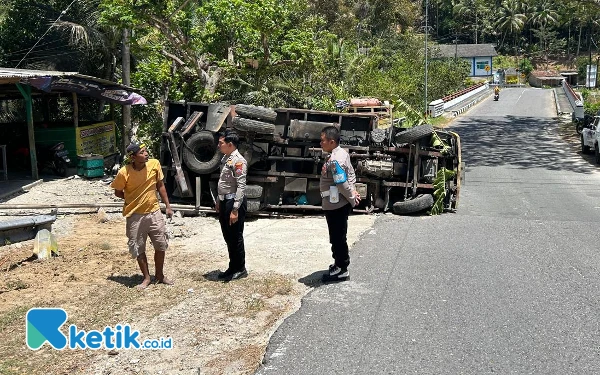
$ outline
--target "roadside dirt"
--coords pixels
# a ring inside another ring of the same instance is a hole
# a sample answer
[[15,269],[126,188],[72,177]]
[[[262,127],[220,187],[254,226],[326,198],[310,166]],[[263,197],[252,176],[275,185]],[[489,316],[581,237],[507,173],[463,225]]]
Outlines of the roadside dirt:
[[[227,266],[227,251],[215,216],[174,218],[168,225],[171,239],[166,261],[166,275],[176,280],[174,286],[153,284],[143,292],[134,288],[141,280],[137,264],[127,253],[124,222],[119,212],[81,213],[71,212],[60,215],[52,228],[58,239],[60,256],[44,261],[32,258],[33,240],[0,247],[0,374],[250,374],[258,367],[270,336],[284,319],[299,308],[302,296],[319,283],[320,274],[331,261],[325,221],[323,216],[279,219],[261,218],[248,220],[245,229],[249,278],[229,283],[216,282],[216,273]],[[105,326],[128,324],[140,331],[141,339],[172,338],[173,350],[55,350],[46,345],[34,352],[25,346],[25,315],[30,307],[63,307],[69,315],[66,325],[75,324],[81,330],[103,330]],[[115,200],[107,185],[98,180],[71,179],[44,183],[6,202],[12,203],[59,202],[110,202]],[[375,216],[355,215],[350,218],[349,242],[354,243],[374,222]],[[49,212],[11,211],[0,218],[6,220],[13,216]]]

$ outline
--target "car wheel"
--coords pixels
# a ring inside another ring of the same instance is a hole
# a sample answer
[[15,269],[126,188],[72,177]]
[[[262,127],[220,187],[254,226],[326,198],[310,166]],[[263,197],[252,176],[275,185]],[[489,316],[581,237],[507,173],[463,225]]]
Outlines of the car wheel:
[[588,154],[590,151],[590,147],[585,145],[584,142],[583,136],[581,136],[581,148],[583,149],[580,151],[584,154]]

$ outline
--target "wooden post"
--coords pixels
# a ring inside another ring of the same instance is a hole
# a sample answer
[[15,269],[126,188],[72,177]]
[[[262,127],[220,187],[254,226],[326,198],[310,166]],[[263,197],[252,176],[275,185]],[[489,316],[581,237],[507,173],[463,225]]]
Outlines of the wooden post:
[[39,178],[37,164],[37,160],[36,151],[34,130],[32,112],[32,106],[31,87],[27,85],[21,85],[20,83],[16,83],[17,88],[18,88],[25,100],[26,114],[27,121],[28,127],[28,133],[30,156],[31,164],[32,178],[36,180]]
[[73,108],[73,119],[74,127],[77,128],[78,128],[79,124],[78,119],[79,121],[78,114],[79,116],[78,99],[77,93],[73,92],[72,94]]
[[[130,33],[128,29],[123,29],[123,37],[122,60],[122,84],[126,86],[130,86]],[[130,142],[131,120],[131,105],[122,105],[122,119],[123,123],[122,132],[122,147],[124,151]]]

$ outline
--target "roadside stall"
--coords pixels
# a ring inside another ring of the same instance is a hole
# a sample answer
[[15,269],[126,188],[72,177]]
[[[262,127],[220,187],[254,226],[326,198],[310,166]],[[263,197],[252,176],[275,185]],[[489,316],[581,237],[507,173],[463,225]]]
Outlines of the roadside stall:
[[[0,68],[0,144],[4,145],[8,170],[30,168],[32,178],[38,179],[39,169],[47,167],[46,160],[37,160],[48,158],[48,150],[55,155],[59,151],[65,160],[70,160],[70,167],[75,166],[79,155],[92,155],[101,156],[102,162],[116,160],[119,151],[117,145],[117,125],[114,120],[114,104],[123,105],[146,104],[146,100],[132,88],[115,82],[71,72],[48,71]],[[55,148],[62,142],[63,151]],[[84,170],[90,163],[83,163]],[[94,168],[99,167],[92,163]]]

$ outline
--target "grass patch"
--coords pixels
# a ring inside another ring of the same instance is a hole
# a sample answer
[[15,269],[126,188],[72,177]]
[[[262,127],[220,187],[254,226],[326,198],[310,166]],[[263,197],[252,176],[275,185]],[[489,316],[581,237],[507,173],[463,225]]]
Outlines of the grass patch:
[[17,323],[17,322],[24,326],[25,324],[25,316],[30,307],[26,306],[18,306],[0,315],[0,332],[4,331],[7,328]]
[[20,374],[22,373],[17,370],[16,370],[19,366],[19,361],[15,359],[3,359],[0,363],[0,374],[3,375],[15,375]]
[[8,290],[19,290],[26,289],[30,286],[18,278],[14,280],[10,280],[6,282],[6,286]]
[[108,250],[112,249],[112,245],[110,243],[106,242],[102,242],[101,244],[100,242],[99,248],[102,250]]

